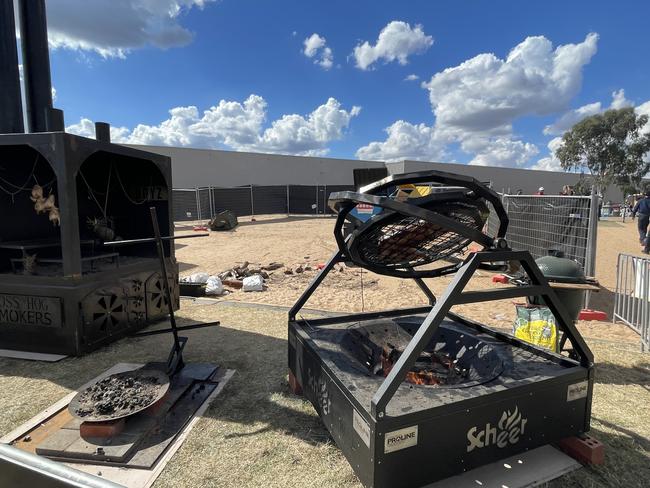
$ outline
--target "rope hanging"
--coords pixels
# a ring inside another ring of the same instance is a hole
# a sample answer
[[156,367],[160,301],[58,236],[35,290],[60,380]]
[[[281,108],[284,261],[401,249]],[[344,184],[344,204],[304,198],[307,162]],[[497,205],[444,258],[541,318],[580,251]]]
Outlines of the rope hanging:
[[80,168],[79,172],[79,176],[80,175],[87,188],[89,196],[91,197],[98,207],[100,211],[101,211],[104,218],[105,219],[106,219],[106,215],[105,210],[101,205],[95,196],[95,192],[93,191],[85,177]]
[[[9,195],[14,203],[14,197],[22,191],[31,191],[33,187],[27,186],[31,179],[33,179],[37,185],[39,184],[35,174],[36,169],[40,155],[41,154],[37,153],[33,164],[32,169],[29,175],[23,184],[19,186],[14,184],[8,180],[0,176],[0,181],[4,184],[15,189],[15,191],[9,190],[0,184],[0,190]],[[50,181],[46,184],[41,187],[45,189],[49,187],[56,181],[56,177]]]
[[145,198],[142,200],[138,202],[131,198],[128,193],[123,183],[118,169],[116,169],[116,176],[122,190],[122,191],[129,202],[135,205],[141,205],[149,201]]

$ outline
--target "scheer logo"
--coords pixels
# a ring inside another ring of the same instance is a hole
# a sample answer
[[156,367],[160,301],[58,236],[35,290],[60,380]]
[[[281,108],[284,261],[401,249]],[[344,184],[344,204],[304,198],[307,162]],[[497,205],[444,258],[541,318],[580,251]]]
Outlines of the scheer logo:
[[493,427],[489,422],[480,431],[478,427],[472,427],[467,433],[467,439],[469,443],[467,447],[467,452],[470,452],[477,448],[481,448],[496,444],[498,448],[503,448],[510,444],[516,444],[524,433],[527,419],[523,418],[516,405],[514,410],[511,414],[510,410],[504,411],[496,426]]

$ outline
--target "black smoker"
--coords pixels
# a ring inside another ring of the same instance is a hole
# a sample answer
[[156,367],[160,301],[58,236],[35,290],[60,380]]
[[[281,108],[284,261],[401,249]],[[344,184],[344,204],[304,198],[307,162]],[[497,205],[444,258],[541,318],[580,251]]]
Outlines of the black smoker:
[[[509,221],[497,194],[472,178],[438,171],[389,176],[356,192],[332,193],[329,204],[339,214],[334,233],[339,249],[289,312],[289,353],[290,385],[309,399],[364,486],[378,488],[422,486],[485,464],[589,430],[593,379],[593,357],[567,313],[528,252],[512,251],[504,239]],[[429,302],[427,306],[307,320],[297,314],[337,262],[350,262],[380,274],[415,280]],[[558,355],[449,312],[453,305],[540,295],[552,311],[571,349]],[[465,292],[465,287],[482,262],[509,261],[519,262],[531,281],[528,286]],[[422,278],[431,278],[452,274],[456,275],[438,301]],[[488,213],[487,202],[492,204],[501,224],[494,238],[482,232]],[[382,209],[365,222],[358,221],[351,212],[360,203]],[[474,240],[485,248],[463,260],[452,258]],[[344,235],[343,224],[352,223],[352,233]],[[444,185],[427,192],[427,184]]]
[[[44,0],[19,0],[19,10],[27,119],[23,122],[13,5],[13,0],[0,0],[0,348],[79,355],[125,335],[152,320],[168,314],[155,248],[146,244],[115,249],[103,246],[104,241],[150,237],[152,232],[149,208],[156,207],[163,235],[172,235],[171,200],[171,161],[166,157],[110,143],[110,127],[104,123],[95,124],[96,140],[64,133],[63,112],[52,107],[51,85]],[[166,247],[169,280],[175,309],[178,305],[177,265],[172,244],[168,240]]]

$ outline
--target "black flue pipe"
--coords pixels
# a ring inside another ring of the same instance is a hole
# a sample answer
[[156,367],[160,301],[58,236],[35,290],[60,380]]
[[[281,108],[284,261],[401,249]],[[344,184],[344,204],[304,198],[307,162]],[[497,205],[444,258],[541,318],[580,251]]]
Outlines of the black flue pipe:
[[7,133],[20,133],[24,132],[22,109],[20,81],[14,15],[13,0],[0,0],[0,134]]
[[110,124],[103,122],[95,122],[95,137],[97,141],[110,143]]
[[50,113],[52,109],[52,94],[47,29],[45,0],[19,0],[19,10],[24,81],[25,89],[26,108],[29,132],[48,132]]

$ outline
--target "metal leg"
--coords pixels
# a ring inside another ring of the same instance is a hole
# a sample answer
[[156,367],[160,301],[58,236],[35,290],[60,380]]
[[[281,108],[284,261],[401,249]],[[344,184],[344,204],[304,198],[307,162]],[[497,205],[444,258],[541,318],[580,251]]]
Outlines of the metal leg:
[[[466,260],[443,295],[427,316],[373,397],[371,404],[371,412],[374,418],[379,420],[385,417],[386,407],[425,347],[431,340],[453,305],[468,302],[465,297],[470,294],[473,301],[477,301],[473,294],[481,294],[485,300],[493,300],[498,298],[496,292],[462,292],[481,262],[500,260],[501,254],[510,253],[510,260],[518,260],[530,278],[537,293],[541,296],[555,317],[564,335],[563,340],[570,339],[582,366],[592,369],[593,364],[593,355],[569,318],[565,310],[532,258],[528,252],[515,253],[511,251],[487,251],[474,254]],[[530,294],[524,288],[516,290],[517,296],[526,296]]]
[[302,294],[298,300],[289,311],[289,321],[294,321],[298,312],[299,312],[315,290],[337,263],[343,261],[343,253],[339,250],[331,257],[319,274],[317,274],[308,287]]
[[414,280],[418,286],[420,288],[427,298],[430,305],[434,306],[436,302],[436,298],[432,291],[430,289],[422,279],[418,277],[417,276]]
[[150,211],[158,255],[160,263],[161,280],[163,289],[167,303],[171,329],[174,340],[174,344],[168,360],[168,374],[174,374],[183,368],[184,364],[182,356],[182,351],[188,338],[179,338],[174,314],[174,310],[171,293],[169,285],[165,259],[165,253],[158,223],[156,208],[150,206]]
[[440,324],[470,279],[477,268],[479,260],[474,253],[461,268],[441,298],[427,316],[374,396],[371,403],[371,413],[376,420],[384,417],[387,404],[406,377],[407,373],[412,367],[428,342],[432,339]]

